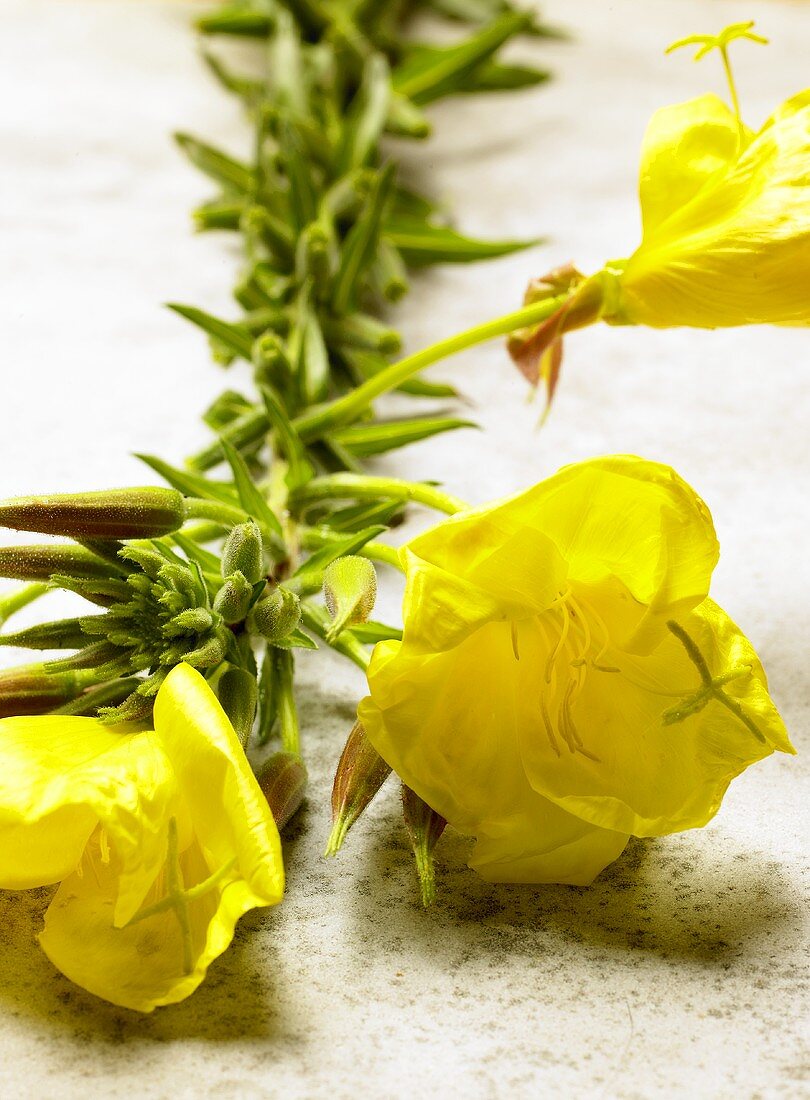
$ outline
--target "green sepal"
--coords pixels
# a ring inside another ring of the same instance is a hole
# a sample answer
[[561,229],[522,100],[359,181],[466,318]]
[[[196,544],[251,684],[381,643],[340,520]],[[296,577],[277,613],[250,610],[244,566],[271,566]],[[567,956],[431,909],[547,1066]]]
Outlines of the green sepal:
[[271,643],[272,646],[287,650],[297,648],[315,650],[319,648],[316,642],[297,627],[286,636]]

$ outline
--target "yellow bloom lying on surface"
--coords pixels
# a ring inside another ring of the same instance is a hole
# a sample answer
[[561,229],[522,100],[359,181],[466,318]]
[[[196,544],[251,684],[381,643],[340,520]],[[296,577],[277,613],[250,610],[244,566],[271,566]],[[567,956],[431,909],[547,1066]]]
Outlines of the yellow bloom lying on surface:
[[[544,378],[551,395],[559,366],[559,341],[564,333],[602,319],[613,324],[639,324],[660,328],[682,326],[710,328],[768,323],[806,326],[810,321],[810,92],[805,90],[784,103],[756,134],[749,130],[719,98],[711,94],[657,111],[649,125],[641,153],[640,194],[643,234],[641,246],[627,259],[612,262],[588,280],[570,268],[564,290],[572,295],[538,328],[521,331],[510,339],[510,351],[520,369],[533,384]],[[536,280],[528,289],[526,303],[553,296],[560,288],[551,279]]]
[[184,999],[201,983],[209,964],[229,946],[237,919],[250,908],[275,904],[282,898],[284,879],[279,837],[273,818],[231,726],[201,674],[183,663],[173,669],[155,698],[154,730],[121,733],[91,718],[47,716],[8,718],[0,721],[0,888],[17,890],[61,882],[49,908],[39,942],[53,963],[77,984],[116,1004],[143,1011]]
[[477,838],[470,865],[488,880],[586,884],[622,852],[630,835],[653,836],[704,825],[715,814],[731,778],[774,750],[794,751],[767,691],[765,675],[750,642],[706,594],[719,551],[710,515],[698,496],[670,468],[631,457],[613,457],[575,464],[518,496],[451,518],[411,542],[401,553],[407,573],[403,640],[378,644],[368,672],[370,691],[358,714],[374,747],[410,788],[458,829]]

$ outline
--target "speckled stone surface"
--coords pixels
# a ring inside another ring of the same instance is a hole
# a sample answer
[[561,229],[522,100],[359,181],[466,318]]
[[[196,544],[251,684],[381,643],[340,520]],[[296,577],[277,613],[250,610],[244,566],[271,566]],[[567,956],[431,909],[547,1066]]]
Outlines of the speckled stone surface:
[[[443,479],[451,491],[476,503],[525,486],[565,462],[598,453],[630,451],[674,464],[712,506],[723,549],[714,592],[759,648],[800,755],[768,759],[735,782],[719,815],[705,830],[633,845],[590,889],[489,886],[465,868],[466,841],[450,835],[440,845],[440,903],[422,912],[393,786],[386,788],[336,861],[322,861],[331,771],[363,685],[359,674],[326,654],[302,662],[301,712],[312,776],[311,799],[286,838],[289,892],[281,908],[243,919],[234,945],[190,1001],[143,1019],[79,991],[53,969],[34,943],[49,893],[0,894],[0,1094],[4,1097],[410,1097],[796,1097],[810,1095],[806,993],[810,591],[810,385],[806,331],[658,332],[600,329],[571,339],[558,404],[543,432],[500,346],[481,348],[436,371],[459,382],[485,432],[461,433],[403,452],[379,468]],[[208,81],[187,26],[191,5],[113,0],[4,0],[0,46],[4,196],[0,207],[4,376],[0,495],[139,482],[145,475],[129,451],[153,451],[178,460],[203,439],[196,416],[224,384],[197,333],[158,306],[172,298],[226,311],[235,258],[229,241],[189,233],[188,211],[208,190],[171,147],[169,130],[186,128],[239,150],[247,143],[236,108]],[[398,316],[412,348],[514,306],[528,277],[572,257],[585,269],[631,250],[639,232],[634,179],[644,121],[656,106],[722,87],[717,65],[662,55],[663,46],[678,36],[753,17],[774,42],[768,50],[741,44],[736,63],[746,113],[755,124],[782,98],[806,84],[810,17],[805,3],[686,0],[553,0],[544,10],[576,33],[572,44],[523,43],[512,52],[553,66],[557,80],[528,94],[448,102],[435,111],[436,137],[424,149],[403,149],[414,179],[425,178],[471,232],[548,237],[544,246],[492,265],[437,271],[420,278]],[[383,579],[382,606],[395,616],[400,592],[393,578]]]

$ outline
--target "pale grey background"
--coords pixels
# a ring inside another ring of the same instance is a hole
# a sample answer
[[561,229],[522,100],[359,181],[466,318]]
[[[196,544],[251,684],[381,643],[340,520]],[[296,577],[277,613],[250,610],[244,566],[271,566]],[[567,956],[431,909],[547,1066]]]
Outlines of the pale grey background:
[[[703,831],[636,845],[589,890],[488,886],[464,867],[465,842],[447,837],[440,849],[440,903],[422,913],[393,787],[387,789],[334,863],[322,862],[330,774],[363,683],[354,670],[327,656],[302,661],[302,718],[313,779],[310,802],[286,847],[290,890],[280,910],[245,918],[235,944],[191,1001],[144,1018],[103,1004],[57,975],[33,942],[47,895],[0,895],[0,1091],[3,1096],[117,1097],[434,1096],[781,1097],[808,1095],[805,891],[810,638],[809,335],[803,331],[653,332],[598,328],[571,339],[557,407],[543,432],[500,345],[477,350],[435,372],[458,380],[485,432],[460,434],[402,452],[380,468],[443,479],[450,491],[477,503],[529,484],[570,460],[624,450],[671,463],[697,487],[712,508],[723,548],[714,593],[755,640],[800,756],[770,758],[735,783],[718,817]],[[149,450],[178,461],[204,438],[196,416],[228,380],[210,362],[201,336],[158,304],[172,298],[228,313],[235,258],[230,241],[190,234],[188,211],[209,189],[175,152],[168,133],[182,127],[238,150],[247,144],[237,107],[211,81],[197,58],[188,4],[107,0],[3,0],[1,17],[3,390],[0,495],[149,481],[129,451]],[[663,46],[678,36],[753,17],[774,42],[767,50],[742,43],[734,52],[746,115],[756,125],[779,100],[807,84],[810,12],[806,3],[707,0],[553,0],[543,10],[576,33],[572,44],[522,43],[511,52],[555,68],[555,83],[526,94],[450,101],[433,112],[437,132],[428,147],[401,149],[413,171],[449,202],[463,228],[492,236],[546,234],[546,246],[493,264],[420,276],[398,316],[412,348],[514,306],[528,277],[572,257],[585,271],[634,247],[638,233],[635,181],[640,135],[654,107],[723,86],[716,60],[694,67],[685,53],[664,59]],[[396,615],[399,586],[386,577],[381,603]]]

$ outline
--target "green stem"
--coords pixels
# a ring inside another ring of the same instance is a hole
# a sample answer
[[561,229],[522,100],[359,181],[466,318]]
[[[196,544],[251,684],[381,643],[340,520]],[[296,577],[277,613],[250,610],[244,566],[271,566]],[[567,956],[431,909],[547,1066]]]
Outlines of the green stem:
[[4,625],[11,616],[46,593],[49,589],[49,585],[45,583],[32,583],[16,590],[0,599],[0,626]]
[[543,300],[447,338],[393,364],[367,380],[352,391],[319,409],[298,418],[294,423],[300,437],[307,443],[338,427],[351,422],[361,415],[375,398],[396,388],[430,365],[468,348],[525,327],[537,324],[548,318],[566,299],[566,295]]
[[290,651],[277,648],[273,652],[273,657],[276,667],[278,694],[278,717],[283,750],[297,757],[301,756],[300,730],[293,690],[294,672],[294,657]]
[[292,502],[297,506],[324,500],[343,499],[384,499],[406,502],[411,501],[423,504],[449,515],[468,509],[466,503],[426,483],[405,481],[400,479],[348,473],[339,473],[315,478],[296,489],[292,495]]

